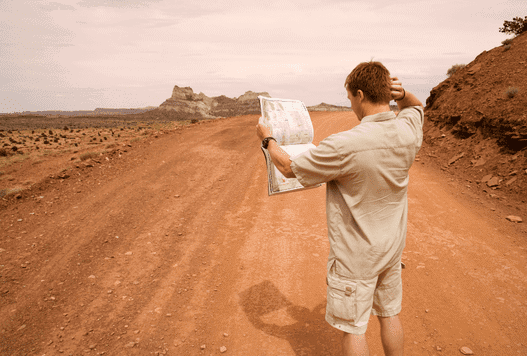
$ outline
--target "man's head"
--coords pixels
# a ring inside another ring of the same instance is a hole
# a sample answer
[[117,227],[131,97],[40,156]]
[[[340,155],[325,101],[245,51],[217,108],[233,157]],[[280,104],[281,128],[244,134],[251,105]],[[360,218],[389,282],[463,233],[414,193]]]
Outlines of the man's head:
[[363,93],[366,100],[373,104],[387,104],[391,101],[390,82],[391,82],[390,73],[382,63],[370,61],[372,62],[365,62],[358,64],[347,77],[345,83],[346,89],[354,96],[358,95],[359,89]]
[[353,109],[360,121],[365,116],[379,111],[389,110],[389,103],[391,99],[391,83],[390,72],[379,62],[370,61],[361,63],[346,77],[345,87]]

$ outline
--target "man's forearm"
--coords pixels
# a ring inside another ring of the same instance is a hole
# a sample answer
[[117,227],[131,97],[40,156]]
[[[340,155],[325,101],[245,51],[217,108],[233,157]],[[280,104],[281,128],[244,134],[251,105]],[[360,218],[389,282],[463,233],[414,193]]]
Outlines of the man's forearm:
[[423,107],[423,105],[417,97],[413,94],[407,91],[405,91],[405,97],[401,100],[396,101],[397,104],[400,111],[407,107],[414,106],[419,106]]
[[291,169],[291,160],[289,155],[279,147],[279,146],[274,140],[270,140],[267,148],[274,164],[281,173],[287,178],[294,178],[296,177],[294,173]]

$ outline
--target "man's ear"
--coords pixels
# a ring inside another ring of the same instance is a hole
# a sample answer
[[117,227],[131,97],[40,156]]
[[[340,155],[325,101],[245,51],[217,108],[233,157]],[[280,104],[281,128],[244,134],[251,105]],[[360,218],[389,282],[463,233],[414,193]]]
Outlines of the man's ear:
[[363,91],[359,89],[358,91],[357,89],[357,96],[359,97],[360,101],[360,102],[364,101],[365,96],[364,95]]

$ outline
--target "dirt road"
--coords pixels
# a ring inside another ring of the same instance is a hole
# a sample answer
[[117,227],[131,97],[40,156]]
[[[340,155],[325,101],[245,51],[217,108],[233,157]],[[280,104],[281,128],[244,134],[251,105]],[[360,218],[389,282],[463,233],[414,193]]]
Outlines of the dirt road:
[[[257,355],[340,355],[340,334],[325,323],[325,269],[328,247],[325,217],[325,187],[269,198],[266,192],[264,162],[254,130],[258,116],[245,116],[208,122],[134,143],[126,152],[102,156],[89,167],[73,168],[65,179],[52,179],[0,211],[0,355]],[[412,166],[409,193],[409,218],[407,244],[403,257],[407,267],[403,272],[404,294],[402,318],[406,332],[405,347],[407,355],[460,355],[460,347],[468,347],[477,355],[527,355],[527,239],[522,225],[505,221],[499,209],[494,211],[461,193],[463,188],[438,176],[421,159]],[[359,122],[346,113],[312,113],[317,142],[334,132],[348,129]],[[372,318],[367,332],[372,355],[383,355],[376,320]]]

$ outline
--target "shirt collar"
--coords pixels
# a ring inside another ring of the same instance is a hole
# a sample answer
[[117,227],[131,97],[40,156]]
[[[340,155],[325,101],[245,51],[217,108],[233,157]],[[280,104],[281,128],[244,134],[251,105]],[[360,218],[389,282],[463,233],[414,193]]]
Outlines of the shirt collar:
[[372,115],[367,116],[362,119],[361,122],[377,122],[384,121],[396,118],[396,114],[392,111],[386,111],[388,112],[384,112]]

